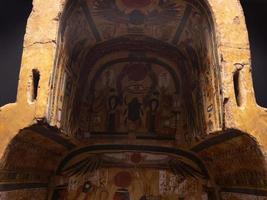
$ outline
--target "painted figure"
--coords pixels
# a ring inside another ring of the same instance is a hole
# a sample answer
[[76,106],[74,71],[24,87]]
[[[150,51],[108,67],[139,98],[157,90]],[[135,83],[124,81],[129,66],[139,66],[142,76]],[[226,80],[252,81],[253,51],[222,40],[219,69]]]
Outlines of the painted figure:
[[154,92],[152,97],[149,102],[149,110],[148,119],[149,117],[148,124],[148,129],[149,133],[156,133],[156,121],[157,111],[159,107],[159,102],[158,98],[159,94],[158,92]]
[[[108,99],[108,112],[107,127],[107,131],[110,132],[115,132],[116,130],[116,109],[119,103],[118,97],[114,94],[112,94]],[[113,89],[112,92],[114,93]]]
[[129,126],[130,126],[131,123],[132,127],[128,127],[130,128],[134,128],[134,129],[138,128],[142,124],[141,120],[141,116],[144,114],[143,111],[142,107],[142,103],[140,103],[137,97],[134,97],[127,106],[127,109],[124,114],[125,114],[126,118],[125,119],[125,124]]

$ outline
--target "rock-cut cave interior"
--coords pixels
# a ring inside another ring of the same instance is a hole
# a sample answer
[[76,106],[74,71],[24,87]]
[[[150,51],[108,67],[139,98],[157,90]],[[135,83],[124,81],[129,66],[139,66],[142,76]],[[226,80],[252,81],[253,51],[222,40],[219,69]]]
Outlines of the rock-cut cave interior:
[[[225,128],[224,104],[228,101],[222,98],[222,74],[213,14],[205,0],[68,0],[60,16],[53,69],[50,76],[45,118],[35,118],[35,123],[21,129],[8,145],[0,162],[1,167],[0,180],[6,184],[0,187],[0,199],[6,200],[25,199],[42,200],[46,199],[57,200],[240,200],[265,199],[263,191],[251,192],[257,189],[263,189],[267,187],[266,166],[264,154],[257,141],[248,134],[233,128]],[[32,74],[33,81],[29,84],[32,89],[28,90],[30,101],[40,101],[37,96],[44,94],[38,90],[38,83],[42,84],[43,70],[33,69]],[[237,106],[243,105],[244,99],[239,88],[239,70],[231,79],[234,85],[233,89]]]

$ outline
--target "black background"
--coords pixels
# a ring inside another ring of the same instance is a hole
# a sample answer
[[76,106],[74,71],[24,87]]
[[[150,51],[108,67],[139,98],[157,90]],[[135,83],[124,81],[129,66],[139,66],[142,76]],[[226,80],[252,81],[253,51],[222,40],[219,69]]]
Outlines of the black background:
[[[26,24],[27,19],[32,9],[32,0],[0,0],[0,106],[16,101],[16,97],[20,64],[21,62],[22,47]],[[241,0],[245,15],[248,28],[252,53],[252,63],[254,87],[258,104],[267,108],[267,66],[264,64],[267,63],[267,37],[266,39],[267,31],[267,0]]]

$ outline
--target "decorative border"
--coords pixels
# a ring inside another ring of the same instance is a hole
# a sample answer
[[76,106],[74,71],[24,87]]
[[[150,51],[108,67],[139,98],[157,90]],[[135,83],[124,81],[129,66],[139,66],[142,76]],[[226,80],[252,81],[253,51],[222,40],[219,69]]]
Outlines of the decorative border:
[[192,148],[191,149],[192,152],[198,153],[211,147],[215,145],[220,144],[224,142],[237,137],[244,136],[245,134],[240,131],[236,130],[228,130],[225,132],[221,132],[223,133],[218,132],[219,135],[216,136],[206,140],[198,144]]
[[60,136],[58,131],[54,130],[53,129],[48,127],[48,128],[43,125],[35,124],[37,125],[34,125],[29,128],[27,128],[28,130],[35,131],[35,133],[40,135],[53,141],[59,144],[60,145],[64,146],[67,150],[71,150],[75,148],[77,146],[71,142],[67,139],[64,138]]
[[32,189],[44,188],[48,188],[48,183],[13,183],[11,184],[0,184],[0,192],[4,192],[17,190]]
[[234,188],[226,187],[222,187],[221,190],[221,192],[230,193],[246,194],[249,195],[262,196],[266,196],[267,198],[267,190],[265,189],[249,188]]
[[209,178],[210,177],[208,171],[205,166],[203,162],[195,155],[189,152],[184,150],[165,147],[152,146],[138,145],[131,145],[128,144],[124,145],[94,145],[81,148],[74,151],[67,155],[61,162],[58,167],[55,174],[59,174],[66,164],[73,158],[78,155],[82,153],[94,153],[102,151],[109,152],[122,151],[120,152],[127,151],[138,151],[156,153],[168,154],[172,154],[174,156],[181,156],[186,158],[196,163],[201,170],[205,177]]

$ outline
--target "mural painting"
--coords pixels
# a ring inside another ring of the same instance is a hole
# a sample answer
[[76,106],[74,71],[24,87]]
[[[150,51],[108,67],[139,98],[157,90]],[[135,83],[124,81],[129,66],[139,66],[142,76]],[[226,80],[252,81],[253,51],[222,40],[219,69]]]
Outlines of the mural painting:
[[[207,199],[207,194],[203,186],[206,180],[201,178],[201,174],[195,166],[188,168],[187,172],[182,173],[178,173],[179,169],[174,174],[165,164],[172,162],[170,157],[166,155],[162,155],[147,153],[141,153],[126,152],[122,153],[105,153],[92,157],[86,158],[78,162],[77,158],[73,160],[62,169],[61,174],[58,179],[58,188],[62,185],[69,185],[63,189],[58,189],[54,192],[54,199],[59,198],[60,200],[67,199],[83,199],[88,200],[92,199],[103,200],[177,200],[177,196],[183,199],[193,199],[193,198],[205,200]],[[185,160],[180,162],[180,170],[187,165]]]
[[[24,131],[26,132],[18,136],[11,142],[4,155],[5,162],[0,162],[0,173],[2,176],[3,180],[13,177],[13,181],[29,179],[29,180],[33,179],[43,182],[47,181],[48,177],[45,176],[52,170],[56,164],[61,155],[61,148],[55,148],[55,150],[49,149],[45,146],[51,144],[51,142],[36,144],[31,141],[39,137],[34,137],[30,132]],[[39,173],[36,174],[40,166],[44,167],[44,175],[40,176],[38,175]],[[26,154],[30,154],[22,160],[18,160],[18,158],[22,158]],[[49,156],[51,160],[49,161],[45,160]],[[17,173],[16,171],[17,169],[22,169]],[[12,175],[13,170],[15,173]]]
[[77,177],[71,177],[69,180],[69,187],[63,190],[58,190],[58,194],[54,195],[60,196],[59,200],[70,199],[81,199],[88,200],[92,199],[103,200],[177,200],[177,196],[183,199],[193,199],[207,200],[207,195],[203,189],[200,182],[194,179],[185,180],[181,183],[177,180],[178,178],[163,170],[152,170],[130,169],[123,171],[120,169],[112,168],[114,169],[106,169],[100,170],[93,176],[88,176],[82,180]]
[[[175,29],[177,25],[177,21],[181,19],[185,9],[185,3],[180,2],[179,5],[173,1],[169,0],[154,0],[141,2],[130,3],[130,1],[118,0],[119,1],[114,0],[110,1],[107,0],[103,1],[97,0],[99,1],[88,1],[88,4],[92,11],[93,18],[97,18],[97,28],[99,24],[107,24],[107,26],[103,25],[98,28],[102,34],[104,39],[110,39],[110,37],[115,37],[123,31],[127,31],[129,33],[150,35],[152,34],[164,41],[168,41],[172,38],[174,33],[172,29]],[[115,35],[110,35],[110,31],[106,28],[109,26],[114,28],[110,30],[116,30],[112,33]],[[114,26],[119,26],[119,30]]]
[[[248,187],[251,185],[256,185],[260,188],[265,188],[267,185],[267,172],[264,168],[265,163],[262,153],[253,139],[246,136],[240,136],[221,144],[215,145],[200,152],[199,153],[200,156],[209,168],[214,177],[216,182],[220,185],[226,187],[230,185],[241,188]],[[218,171],[218,168],[223,169]]]
[[150,135],[175,135],[178,129],[177,125],[178,117],[181,107],[179,86],[176,85],[177,81],[174,80],[172,75],[162,65],[136,61],[134,62],[118,63],[113,66],[109,66],[100,73],[96,72],[98,76],[93,78],[91,82],[90,89],[88,93],[86,104],[91,106],[87,111],[88,129],[91,133],[104,132],[111,134],[116,133],[132,132]]
[[[78,3],[72,3],[63,15],[62,32],[62,46],[59,50],[58,71],[61,75],[61,79],[57,81],[57,76],[54,81],[61,88],[60,92],[52,97],[50,107],[51,119],[56,116],[57,123],[66,133],[80,139],[85,138],[92,138],[96,133],[108,136],[117,135],[124,136],[130,133],[143,138],[152,137],[158,139],[162,138],[176,141],[182,146],[189,146],[205,138],[208,132],[216,130],[220,125],[220,116],[214,111],[220,109],[218,95],[219,89],[217,85],[218,76],[215,72],[216,63],[211,32],[212,28],[208,19],[201,6],[190,1],[160,0],[152,0],[131,2],[126,0],[101,0],[87,1],[83,0]],[[131,52],[132,45],[123,47],[124,52],[117,47],[127,44],[118,38],[123,37],[127,41],[141,41],[145,43],[154,38],[154,45],[158,43],[158,54],[156,58],[164,57],[172,49],[176,49],[178,53],[170,58],[163,58],[169,60],[174,59],[170,65],[171,71],[166,69],[162,64],[151,62],[150,55],[152,48],[149,43],[145,48]],[[114,64],[119,53],[129,60]],[[93,68],[102,67],[97,62],[104,64],[110,62],[111,64],[98,72]],[[115,50],[105,58],[104,52],[111,47]],[[99,48],[106,42],[108,47]],[[93,56],[94,48],[98,49]],[[164,45],[169,45],[169,47],[163,48]],[[140,57],[135,60],[131,57]],[[54,106],[59,108],[53,111]],[[78,120],[76,114],[80,115]]]

